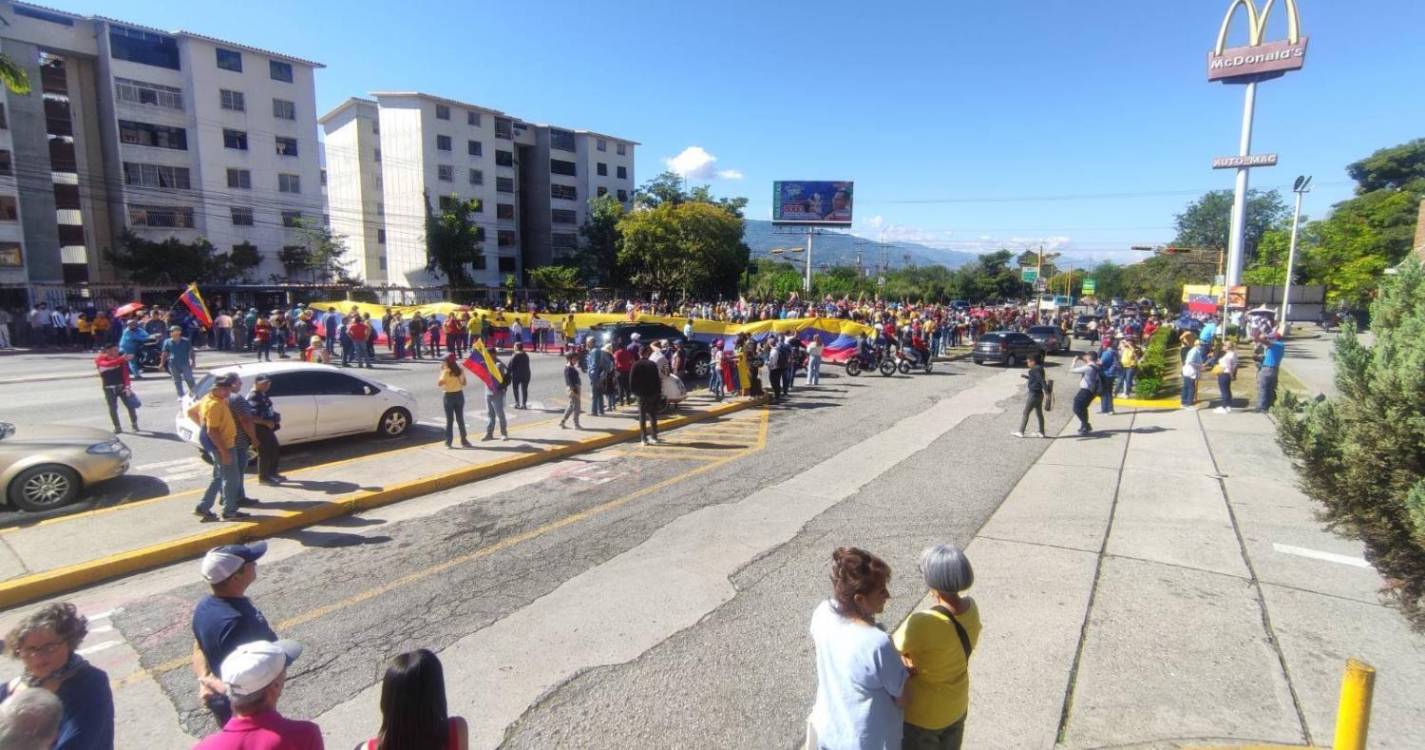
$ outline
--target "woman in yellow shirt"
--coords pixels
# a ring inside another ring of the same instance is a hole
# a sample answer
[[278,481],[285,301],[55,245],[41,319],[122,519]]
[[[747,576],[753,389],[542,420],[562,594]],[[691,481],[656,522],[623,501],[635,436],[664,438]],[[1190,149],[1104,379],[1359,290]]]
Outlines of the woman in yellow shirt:
[[920,557],[920,567],[934,604],[930,609],[911,614],[894,633],[893,642],[913,671],[907,687],[910,698],[904,707],[903,749],[908,750],[960,750],[970,695],[968,661],[981,632],[980,615],[974,600],[959,594],[973,585],[973,569],[961,549],[950,545],[935,545],[924,550]]
[[463,390],[466,384],[466,377],[454,353],[449,353],[445,356],[436,385],[444,391],[443,403],[446,420],[445,431],[445,443],[448,449],[453,447],[453,426],[458,424],[461,445],[468,448],[474,446],[468,441],[463,412],[465,404]]

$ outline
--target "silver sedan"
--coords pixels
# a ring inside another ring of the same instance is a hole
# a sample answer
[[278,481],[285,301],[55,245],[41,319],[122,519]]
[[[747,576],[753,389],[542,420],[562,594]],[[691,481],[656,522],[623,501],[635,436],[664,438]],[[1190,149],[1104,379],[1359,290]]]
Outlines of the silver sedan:
[[0,421],[0,491],[0,499],[24,511],[46,511],[75,501],[86,487],[124,474],[129,469],[130,449],[112,433],[101,429],[66,425],[17,425]]

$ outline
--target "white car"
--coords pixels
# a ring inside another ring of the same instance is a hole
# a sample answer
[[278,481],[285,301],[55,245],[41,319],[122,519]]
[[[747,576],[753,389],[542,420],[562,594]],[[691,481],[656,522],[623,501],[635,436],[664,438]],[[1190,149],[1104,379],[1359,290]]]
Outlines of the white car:
[[280,416],[280,429],[275,433],[280,445],[289,445],[349,435],[374,432],[385,437],[400,437],[415,423],[418,399],[407,390],[379,382],[364,375],[327,365],[301,362],[264,362],[218,368],[198,382],[195,388],[182,399],[175,423],[177,433],[184,441],[199,445],[199,427],[186,415],[193,402],[206,396],[217,374],[236,373],[241,377],[243,395],[249,391],[259,373],[272,379],[268,394]]

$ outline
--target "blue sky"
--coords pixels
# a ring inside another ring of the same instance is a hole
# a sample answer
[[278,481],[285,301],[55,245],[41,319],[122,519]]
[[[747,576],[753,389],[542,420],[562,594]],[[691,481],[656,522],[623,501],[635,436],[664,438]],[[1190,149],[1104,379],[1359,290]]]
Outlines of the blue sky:
[[[749,218],[769,218],[771,182],[777,179],[854,179],[858,233],[970,251],[1044,243],[1070,252],[1128,260],[1127,246],[1170,240],[1173,216],[1198,193],[1231,186],[1232,172],[1210,170],[1210,157],[1236,153],[1243,89],[1205,81],[1205,59],[1228,3],[1224,0],[969,2],[687,2],[683,0],[465,2],[342,0],[179,2],[148,0],[49,0],[48,5],[171,29],[185,29],[320,61],[318,110],[373,90],[420,90],[502,109],[527,119],[607,132],[640,141],[635,172],[642,182],[690,147],[680,164],[708,178],[716,193],[750,197]],[[1319,215],[1351,192],[1343,166],[1378,149],[1425,135],[1424,2],[1417,0],[1300,0],[1303,31],[1312,40],[1305,70],[1260,86],[1254,151],[1280,153],[1281,166],[1255,171],[1255,186],[1288,188],[1297,173],[1316,176],[1306,213]],[[1270,36],[1285,35],[1279,11]]]

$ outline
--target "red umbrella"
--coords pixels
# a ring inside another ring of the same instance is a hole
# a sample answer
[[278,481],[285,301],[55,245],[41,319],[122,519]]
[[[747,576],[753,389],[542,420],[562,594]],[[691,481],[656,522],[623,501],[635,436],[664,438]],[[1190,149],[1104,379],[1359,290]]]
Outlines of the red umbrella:
[[114,317],[123,317],[132,314],[145,307],[144,303],[138,302],[131,302],[117,308],[114,312]]

